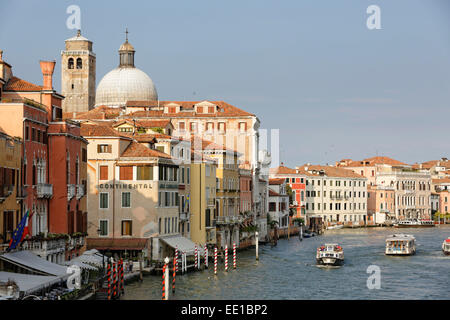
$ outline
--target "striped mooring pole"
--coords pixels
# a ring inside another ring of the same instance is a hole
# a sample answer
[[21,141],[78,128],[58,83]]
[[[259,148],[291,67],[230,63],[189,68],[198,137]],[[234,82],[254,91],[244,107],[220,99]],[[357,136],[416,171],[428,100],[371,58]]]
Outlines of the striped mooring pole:
[[234,241],[233,246],[233,268],[236,269],[236,244]]
[[165,281],[166,267],[168,266],[164,265],[163,267],[162,274],[162,300],[167,300],[165,294]]
[[197,245],[195,245],[195,258],[194,256],[195,262],[195,269],[197,269],[198,265],[198,252]]
[[108,292],[107,296],[108,300],[111,300],[111,262],[108,262],[107,269],[107,273],[108,279],[107,277],[108,285]]
[[117,273],[116,275],[117,269],[117,264],[114,260],[113,265],[113,297],[115,298],[117,294]]
[[216,276],[217,272],[217,247],[215,247],[214,252],[214,273]]
[[225,249],[225,271],[228,271],[228,247],[226,244]]
[[208,249],[206,244],[205,243],[204,250],[204,254],[205,268],[208,268]]
[[120,260],[121,271],[121,275],[120,280],[121,280],[120,285],[121,289],[121,293],[124,294],[124,268],[123,259]]
[[173,264],[173,272],[172,287],[172,292],[175,293],[175,287],[176,271],[176,257],[174,257]]
[[178,272],[178,248],[176,245],[175,251],[175,255],[174,259],[175,261],[174,260],[175,268],[175,272]]

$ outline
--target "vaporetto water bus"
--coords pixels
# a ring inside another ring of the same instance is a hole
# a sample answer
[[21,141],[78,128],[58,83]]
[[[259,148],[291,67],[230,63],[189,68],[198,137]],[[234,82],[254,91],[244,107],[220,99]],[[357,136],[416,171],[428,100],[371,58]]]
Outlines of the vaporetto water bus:
[[420,220],[414,219],[408,219],[404,220],[401,220],[394,223],[394,227],[398,228],[415,227],[434,227],[435,225],[434,221],[433,220],[429,220],[421,219]]
[[318,265],[335,266],[339,266],[343,264],[344,260],[344,253],[342,247],[337,244],[324,244],[317,249],[316,260]]
[[415,238],[414,236],[405,234],[395,234],[386,238],[386,242],[385,255],[414,255],[416,251]]

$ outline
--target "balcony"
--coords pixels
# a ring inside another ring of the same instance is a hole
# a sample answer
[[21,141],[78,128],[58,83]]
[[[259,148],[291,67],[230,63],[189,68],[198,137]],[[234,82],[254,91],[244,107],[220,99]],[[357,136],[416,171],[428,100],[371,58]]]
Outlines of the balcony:
[[85,186],[83,185],[77,185],[76,188],[77,186],[76,195],[76,199],[79,200],[85,195]]
[[38,183],[36,186],[37,198],[51,198],[53,194],[53,186],[52,184]]
[[69,202],[76,194],[76,185],[72,184],[68,184],[67,187],[67,195]]
[[0,188],[0,203],[1,203],[7,199],[5,198],[7,198],[12,194],[14,189],[14,185],[2,185]]
[[217,218],[216,216],[216,225],[221,225],[226,224],[226,217],[222,216],[218,216]]
[[29,250],[38,255],[42,256],[46,256],[49,254],[61,253],[65,252],[66,243],[66,239],[43,239],[39,240],[25,240],[22,245],[23,250]]
[[189,219],[189,213],[180,213],[180,221],[188,221]]
[[18,200],[22,200],[26,198],[27,196],[27,191],[26,187],[22,186],[21,185],[18,189],[18,191],[16,195],[16,199]]

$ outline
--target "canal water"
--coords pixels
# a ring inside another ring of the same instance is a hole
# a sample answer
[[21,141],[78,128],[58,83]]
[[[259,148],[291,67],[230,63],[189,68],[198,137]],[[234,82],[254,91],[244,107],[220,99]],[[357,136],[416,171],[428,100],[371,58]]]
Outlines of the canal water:
[[[450,256],[445,256],[441,249],[442,242],[450,235],[450,225],[431,228],[409,228],[405,229],[381,228],[327,230],[325,234],[300,241],[297,236],[279,240],[277,246],[260,245],[259,261],[255,261],[255,250],[251,249],[237,253],[237,269],[225,273],[223,262],[218,265],[218,275],[214,276],[213,264],[206,270],[199,272],[193,272],[176,277],[176,294],[170,295],[170,299],[186,299],[191,300],[208,299],[231,300],[248,299],[369,299],[450,299]],[[416,255],[404,257],[388,256],[384,255],[385,237],[398,231],[416,236]],[[150,299],[161,299],[162,288],[161,283],[161,276],[147,276],[142,283],[136,282],[126,286],[126,293],[122,298],[135,300]],[[324,243],[338,243],[344,248],[345,263],[342,267],[332,268],[318,268],[315,263],[315,255],[317,247]],[[368,289],[367,284],[368,277],[372,275],[367,272],[367,268],[373,264],[380,268],[381,289]],[[232,266],[232,259],[229,259],[229,266]]]

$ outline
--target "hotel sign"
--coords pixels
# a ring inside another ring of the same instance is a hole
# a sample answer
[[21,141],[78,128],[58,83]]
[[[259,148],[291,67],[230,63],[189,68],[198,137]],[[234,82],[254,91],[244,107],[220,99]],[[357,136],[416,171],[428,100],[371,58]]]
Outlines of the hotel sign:
[[141,183],[125,184],[121,183],[117,184],[106,183],[104,184],[100,184],[98,185],[98,189],[144,189],[152,189],[152,184],[145,183]]

